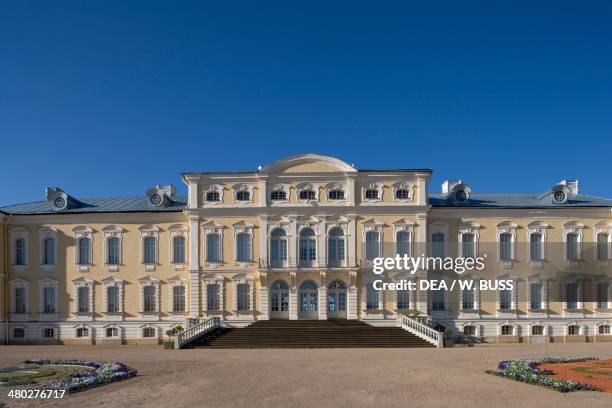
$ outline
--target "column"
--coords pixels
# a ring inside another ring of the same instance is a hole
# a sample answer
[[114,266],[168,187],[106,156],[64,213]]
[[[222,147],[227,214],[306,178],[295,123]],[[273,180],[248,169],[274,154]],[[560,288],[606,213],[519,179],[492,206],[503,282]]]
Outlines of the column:
[[188,214],[189,222],[189,281],[188,285],[189,291],[189,316],[192,318],[197,318],[200,314],[200,288],[199,273],[200,269],[199,260],[199,216],[196,214]]
[[348,230],[349,235],[348,239],[347,262],[348,267],[357,267],[357,261],[358,257],[356,251],[356,214],[348,214],[349,221]]
[[[426,214],[417,215],[417,252],[416,256],[427,255],[426,245],[427,243],[427,218]],[[418,292],[418,312],[423,315],[428,315],[428,292],[419,290]],[[417,286],[419,279],[428,279],[428,274],[426,270],[419,270],[417,273]]]
[[260,313],[258,319],[261,320],[269,320],[269,294],[267,280],[267,272],[260,272],[260,287],[259,294],[260,292],[259,303],[259,311]]
[[291,271],[290,274],[290,280],[289,285],[290,283],[289,296],[289,320],[298,320],[298,296],[296,284],[296,271]]
[[268,261],[268,216],[263,214],[260,218],[260,234],[259,257],[259,265],[263,268],[267,268],[269,264]]
[[289,248],[288,247],[289,257],[289,266],[292,268],[296,268],[298,259],[297,254],[297,246],[298,242],[297,231],[297,216],[289,216],[290,223],[289,230],[288,244]]
[[321,271],[319,276],[318,299],[317,305],[318,309],[318,320],[327,320],[327,298],[326,275],[326,271]]
[[318,266],[324,268],[327,264],[327,256],[326,251],[327,247],[326,243],[327,243],[326,216],[319,216],[319,229],[318,252]]
[[357,275],[357,271],[349,271],[347,279],[347,319],[351,319],[354,320],[358,319],[359,314],[358,309],[359,308],[358,303]]

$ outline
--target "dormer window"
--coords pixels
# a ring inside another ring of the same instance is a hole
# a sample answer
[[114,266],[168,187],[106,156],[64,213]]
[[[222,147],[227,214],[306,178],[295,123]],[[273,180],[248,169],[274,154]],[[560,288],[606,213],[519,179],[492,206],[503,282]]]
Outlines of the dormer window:
[[270,196],[271,200],[276,201],[282,201],[287,199],[286,191],[278,190],[276,191],[272,191]]
[[367,189],[365,192],[365,198],[369,200],[375,200],[379,199],[379,194],[378,190],[374,189]]
[[302,200],[314,200],[316,199],[316,195],[314,191],[312,190],[304,190],[299,192],[299,199]]
[[150,196],[150,200],[152,205],[154,206],[158,206],[161,205],[163,200],[161,195],[156,193]]
[[563,191],[559,190],[561,191],[556,191],[553,196],[553,200],[557,203],[565,203],[567,200],[567,194]]
[[250,201],[250,192],[248,191],[238,191],[236,194],[236,200],[239,201]]
[[459,190],[455,192],[455,199],[460,202],[465,201],[467,198],[467,194],[465,190]]
[[342,190],[333,190],[328,192],[328,199],[331,200],[343,200],[345,197],[344,191]]
[[170,185],[157,185],[146,192],[146,196],[148,201],[149,206],[156,207],[166,207],[171,205],[175,197],[176,190],[174,186]]
[[210,191],[206,193],[206,201],[209,202],[219,202],[220,200],[220,195],[218,191]]

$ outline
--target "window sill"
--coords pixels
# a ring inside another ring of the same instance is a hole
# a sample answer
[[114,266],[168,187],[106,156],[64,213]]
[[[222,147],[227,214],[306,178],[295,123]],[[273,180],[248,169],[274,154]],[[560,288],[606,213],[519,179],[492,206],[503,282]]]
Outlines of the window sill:
[[185,264],[183,263],[173,263],[173,269],[176,271],[181,271],[185,269]]
[[221,261],[205,261],[205,266],[211,269],[216,269],[222,266],[223,262]]
[[534,269],[542,269],[544,264],[543,260],[530,260],[531,267]]
[[77,268],[79,272],[89,272],[90,265],[82,264],[77,264]]
[[11,265],[11,268],[15,271],[19,272],[24,271],[27,265]]
[[119,264],[106,264],[108,272],[117,272],[119,269]]
[[48,272],[53,270],[57,267],[56,266],[55,264],[41,264],[40,267],[43,270]]
[[143,264],[146,272],[151,272],[155,271],[156,267],[156,264]]

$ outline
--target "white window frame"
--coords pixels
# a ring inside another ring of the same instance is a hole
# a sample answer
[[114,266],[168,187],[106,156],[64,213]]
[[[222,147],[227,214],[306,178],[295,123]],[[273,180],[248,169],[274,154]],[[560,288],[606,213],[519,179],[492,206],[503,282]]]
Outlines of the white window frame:
[[[255,306],[254,302],[255,292],[255,285],[252,276],[244,274],[240,274],[233,277],[234,292],[233,307],[233,311],[236,313],[250,313],[254,312]],[[249,309],[238,309],[238,285],[248,285],[249,303]]]
[[[139,327],[140,331],[140,337],[144,339],[159,339],[160,335],[160,331],[158,327],[152,324],[146,324]],[[153,329],[154,333],[154,336],[148,337],[144,336],[144,331],[147,329]]]
[[[343,267],[347,265],[348,255],[349,255],[348,250],[348,222],[344,223],[336,223],[327,225],[326,241],[325,243],[326,247],[327,265],[331,267]],[[342,237],[332,238],[337,241],[344,241],[344,250],[343,259],[331,259],[330,254],[329,248],[331,236],[331,231],[337,229],[342,230]]]
[[[188,255],[188,229],[185,225],[179,224],[175,224],[168,228],[169,234],[169,264],[173,265],[174,270],[183,270],[189,262]],[[184,263],[176,263],[174,251],[175,251],[174,244],[174,239],[178,237],[184,237]]]
[[[290,253],[290,245],[289,232],[287,226],[282,223],[277,223],[273,224],[268,224],[268,265],[274,268],[282,267],[286,267],[289,265]],[[286,246],[286,259],[272,260],[272,250],[273,232],[278,229],[284,231],[285,235],[284,237],[279,239],[279,241],[284,241]]]
[[[610,311],[612,308],[612,277],[599,277],[601,278],[594,279],[593,282],[594,287],[593,288],[594,299],[593,300],[593,310],[597,313],[601,311],[605,313]],[[607,304],[605,308],[600,308],[598,300],[598,284],[607,284]]]
[[[91,326],[84,324],[79,324],[74,326],[73,327],[73,331],[75,340],[76,339],[92,339],[94,335],[93,333],[93,329]],[[79,337],[77,333],[79,329],[87,330],[87,334],[88,335]]]
[[[28,266],[29,262],[29,231],[23,228],[14,228],[9,231],[9,235],[11,256],[11,268],[15,271],[22,271]],[[23,238],[24,242],[24,264],[16,264],[17,259],[16,254],[16,241]]]
[[[254,200],[254,193],[253,195],[254,186],[250,184],[243,183],[239,183],[233,186],[233,197],[235,205],[245,205],[252,204]],[[239,192],[249,192],[249,200],[237,200],[237,196]]]
[[[20,320],[28,320],[30,311],[30,283],[26,280],[18,278],[9,281],[10,297],[10,306],[11,320],[19,321]],[[16,313],[16,308],[17,310],[15,291],[18,288],[24,288],[25,307],[24,313]]]
[[435,222],[429,226],[429,256],[433,256],[433,244],[434,246],[433,238],[434,234],[441,234],[444,236],[443,247],[443,257],[447,257],[449,253],[449,243],[448,245],[449,237],[449,225],[443,222]]
[[[114,277],[110,277],[102,280],[104,287],[103,299],[104,299],[104,314],[106,320],[113,319],[117,319],[122,320],[123,316],[124,306],[124,281],[118,278]],[[114,312],[109,312],[108,309],[109,304],[108,299],[108,287],[118,287],[118,311]]]
[[[204,242],[204,259],[206,267],[218,268],[223,262],[224,257],[223,254],[223,234],[224,226],[214,221],[210,221],[202,226],[203,230]],[[219,260],[208,260],[208,241],[207,236],[210,234],[217,234],[219,237],[219,246],[218,250],[219,254]]]
[[[379,203],[383,201],[384,187],[383,183],[379,182],[369,182],[371,183],[364,184],[361,189],[361,200],[363,204]],[[374,190],[378,191],[378,196],[376,199],[370,198],[366,198],[366,190]]]
[[[519,226],[510,221],[505,221],[497,225],[497,235],[496,233],[497,241],[497,258],[502,268],[512,268],[516,259],[516,249],[517,235],[516,231]],[[501,234],[510,234],[510,260],[501,260]]]
[[[246,267],[254,262],[254,225],[250,223],[244,221],[240,221],[234,224],[233,223],[234,239],[234,257],[235,265],[242,267]],[[238,260],[238,234],[245,234],[249,237],[250,243],[250,254],[248,254],[250,259],[246,260]]]
[[[344,203],[348,202],[348,194],[346,186],[342,183],[336,182],[330,182],[325,187],[325,193],[326,201],[332,203],[338,204],[339,203]],[[329,194],[333,191],[342,191],[345,196],[341,199],[330,199]]]
[[[542,268],[544,262],[547,258],[547,253],[548,229],[550,229],[549,225],[541,221],[535,221],[527,224],[527,229],[526,236],[528,248],[528,259],[533,269],[534,268]],[[532,254],[531,237],[533,233],[541,234],[542,238],[541,246],[540,251],[542,256],[542,260],[536,260],[532,259]]]
[[460,254],[460,257],[465,257],[463,250],[463,238],[464,234],[472,234],[474,237],[473,246],[474,256],[475,258],[479,256],[479,244],[480,234],[479,232],[482,227],[479,224],[471,222],[465,222],[460,225],[458,231],[458,254]]
[[[601,321],[597,323],[596,323],[594,327],[595,330],[594,333],[595,336],[611,336],[612,334],[612,322],[610,321]],[[603,326],[608,326],[609,328],[609,332],[607,333],[599,333],[600,327]]]
[[374,219],[370,219],[362,224],[363,228],[362,237],[362,258],[365,266],[370,266],[373,264],[373,260],[366,259],[367,253],[367,242],[366,237],[369,232],[374,232],[378,233],[378,256],[382,257],[383,255],[384,229],[385,223]]
[[[543,310],[545,314],[548,307],[548,280],[540,278],[538,275],[534,277],[530,277],[527,281],[527,289],[528,314],[541,313]],[[540,307],[533,309],[531,300],[532,291],[532,286],[533,284],[541,285],[540,302]]]
[[[217,315],[223,315],[225,310],[224,296],[225,286],[225,280],[222,275],[215,274],[213,275],[205,275],[202,280],[202,286],[203,288],[201,296],[202,296],[202,308],[206,317],[211,313]],[[217,294],[218,300],[219,310],[208,310],[207,287],[209,285],[214,285],[217,284],[219,289]]]
[[[571,268],[573,267],[577,267],[579,263],[583,258],[583,233],[584,225],[581,223],[576,221],[572,221],[563,225],[563,239],[564,243],[563,254],[566,265]],[[568,258],[568,245],[569,245],[567,237],[572,233],[577,234],[577,259],[573,260]]]
[[[160,228],[156,226],[150,225],[144,225],[139,227],[140,235],[140,261],[144,268],[146,272],[150,272],[155,271],[156,267],[159,263],[159,250],[160,243],[159,236]],[[154,254],[155,258],[153,263],[145,263],[145,250],[144,248],[145,238],[155,238],[155,252]]]
[[[48,272],[54,270],[58,262],[57,255],[58,251],[57,249],[58,241],[57,237],[58,233],[57,229],[49,227],[47,228],[43,228],[38,231],[39,245],[40,266],[43,270]],[[54,241],[53,255],[53,263],[45,263],[45,257],[46,253],[44,243],[46,239],[50,239]]]
[[[123,331],[121,327],[115,324],[109,324],[102,327],[103,331],[103,338],[108,339],[119,339],[123,338]],[[117,335],[108,336],[106,331],[110,329],[112,333],[112,329],[116,330]]]
[[[119,270],[119,266],[122,264],[123,258],[123,229],[119,227],[114,226],[110,225],[102,229],[104,236],[104,262],[109,272],[115,272]],[[109,250],[108,240],[111,238],[117,238],[119,241],[119,259],[117,264],[108,264],[109,256]]]
[[[138,280],[140,288],[139,305],[139,310],[141,318],[150,318],[159,317],[160,311],[160,280],[153,277],[148,276]],[[155,290],[154,303],[155,309],[152,311],[144,311],[145,299],[145,287],[153,287]]]
[[[612,260],[612,221],[600,221],[594,225],[593,234],[593,241],[595,246],[594,253],[594,260],[599,266],[604,268],[608,267],[610,260]],[[599,245],[598,240],[598,234],[607,234],[608,240],[607,250],[608,260],[598,260],[598,249]]]
[[[289,203],[290,199],[290,190],[288,185],[286,184],[279,183],[274,185],[269,189],[269,191],[268,200],[270,205],[274,206],[275,205],[285,204]],[[273,200],[272,197],[272,193],[274,192],[284,192],[285,194],[285,199],[281,200]]]
[[[80,272],[89,272],[90,266],[94,264],[93,254],[94,238],[93,230],[89,227],[85,226],[78,226],[73,229],[74,236],[75,242],[75,264]],[[89,258],[89,264],[80,264],[79,254],[80,250],[79,245],[79,240],[83,238],[88,239],[90,243],[88,256]]]
[[[224,189],[222,185],[218,184],[210,184],[203,187],[202,202],[203,206],[209,206],[222,205],[223,201]],[[217,192],[219,195],[219,201],[207,201],[207,194],[210,192]]]
[[[58,289],[59,283],[58,281],[50,278],[46,278],[38,281],[39,293],[39,311],[41,320],[56,320],[59,313],[58,309],[59,305],[59,293]],[[52,312],[46,313],[44,309],[45,307],[44,297],[44,293],[46,288],[52,288],[54,295],[54,303]]]
[[[518,330],[518,326],[508,321],[504,321],[506,322],[501,322],[498,326],[498,336],[507,337],[517,336],[519,335]],[[511,334],[503,334],[502,331],[502,327],[504,327],[505,326],[510,326],[512,330]]]
[[[78,278],[73,280],[74,295],[73,308],[73,312],[77,317],[77,319],[82,318],[86,318],[91,319],[94,314],[94,281],[91,279],[83,277]],[[87,287],[89,292],[88,297],[88,308],[89,312],[80,312],[79,309],[79,287]]]
[[[173,279],[168,280],[169,288],[168,306],[168,310],[171,314],[176,315],[186,315],[188,312],[188,307],[189,303],[188,298],[188,292],[187,281],[182,278],[178,277]],[[174,287],[184,287],[184,311],[174,311]]]
[[393,224],[394,231],[393,229],[394,244],[395,246],[394,250],[397,255],[397,245],[398,241],[397,239],[398,233],[403,232],[408,233],[409,239],[408,256],[412,256],[414,252],[414,238],[415,236],[414,231],[415,223],[411,222],[404,219],[397,220]]
[[[574,277],[572,278],[562,279],[562,289],[563,309],[564,313],[568,313],[573,314],[577,312],[579,313],[583,310],[584,306],[583,297],[584,284],[584,280]],[[576,308],[569,309],[568,306],[567,292],[567,288],[569,284],[573,284],[577,285],[577,289]]]
[[[403,203],[410,202],[414,201],[414,196],[415,196],[414,192],[416,188],[414,184],[404,181],[399,181],[401,182],[394,183],[392,192],[394,201],[399,203]],[[401,198],[397,198],[396,193],[400,190],[408,190],[408,198],[403,199]]]
[[[296,186],[296,198],[297,202],[304,203],[313,203],[318,202],[320,198],[319,195],[319,185],[311,183],[301,183]],[[315,195],[315,199],[300,199],[301,192],[308,190],[313,191]]]

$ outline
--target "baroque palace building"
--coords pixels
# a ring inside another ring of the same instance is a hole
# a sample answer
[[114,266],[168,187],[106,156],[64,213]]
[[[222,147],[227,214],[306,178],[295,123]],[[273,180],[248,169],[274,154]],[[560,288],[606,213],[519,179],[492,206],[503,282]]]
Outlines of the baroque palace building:
[[[7,343],[159,343],[169,328],[187,325],[188,318],[219,316],[223,325],[242,327],[260,319],[359,319],[375,325],[394,325],[399,314],[416,316],[458,338],[470,337],[488,342],[612,341],[612,200],[580,194],[577,180],[562,180],[546,192],[530,194],[479,193],[460,181],[444,182],[441,193],[429,193],[430,169],[360,170],[336,158],[307,154],[286,158],[254,172],[219,172],[183,173],[182,180],[188,187],[188,196],[177,196],[173,186],[157,186],[136,198],[80,198],[58,188],[47,188],[45,200],[0,208],[1,332]],[[379,291],[374,289],[374,280],[452,279],[459,277],[432,270],[420,270],[414,275],[391,271],[380,276],[372,273],[372,259],[397,254],[487,258],[486,271],[465,273],[461,279],[506,279],[514,282],[513,290]]]

